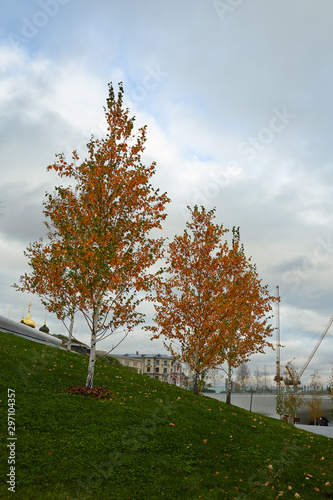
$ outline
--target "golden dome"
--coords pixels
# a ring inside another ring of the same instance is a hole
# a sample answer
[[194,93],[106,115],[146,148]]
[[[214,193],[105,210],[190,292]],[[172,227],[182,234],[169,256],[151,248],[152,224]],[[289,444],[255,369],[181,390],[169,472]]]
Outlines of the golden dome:
[[34,321],[30,318],[30,314],[31,302],[30,302],[27,316],[23,320],[23,316],[21,322],[22,323],[32,328],[35,328],[36,325]]
[[30,318],[30,314],[28,311],[27,317],[23,319],[23,323],[26,325],[30,327],[35,328],[35,326],[36,326],[34,321]]

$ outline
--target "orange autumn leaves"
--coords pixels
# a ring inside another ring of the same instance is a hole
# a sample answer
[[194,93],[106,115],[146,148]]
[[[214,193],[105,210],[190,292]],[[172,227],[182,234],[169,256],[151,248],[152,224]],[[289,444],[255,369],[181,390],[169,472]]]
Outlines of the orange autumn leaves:
[[231,246],[221,240],[227,230],[213,222],[215,212],[195,207],[190,213],[192,218],[183,235],[175,238],[168,246],[166,275],[160,270],[153,276],[151,269],[163,256],[164,237],[152,238],[166,216],[165,208],[169,200],[167,194],[153,188],[151,181],[156,169],[155,161],[146,167],[141,162],[141,155],[145,149],[146,126],[134,130],[134,120],[123,106],[123,87],[120,83],[117,97],[110,83],[105,113],[107,133],[104,139],[91,139],[87,146],[87,157],[81,160],[75,150],[69,162],[63,154],[56,155],[56,161],[47,168],[66,181],[55,188],[53,194],[47,194],[43,212],[48,233],[46,238],[32,244],[25,251],[31,271],[20,277],[16,290],[38,294],[46,308],[63,320],[72,316],[76,310],[82,313],[91,332],[91,349],[86,386],[92,388],[96,343],[122,328],[131,331],[144,320],[137,306],[147,297],[156,303],[156,326],[146,327],[153,332],[154,339],[164,334],[173,353],[176,341],[181,349],[181,359],[188,363],[198,377],[205,369],[213,367],[227,359],[233,367],[269,344],[266,339],[272,330],[266,323],[272,299],[258,278],[255,267],[245,258],[238,231],[234,228]]
[[248,359],[251,354],[262,351],[266,346],[271,346],[267,339],[271,334],[273,328],[267,324],[267,314],[271,309],[271,302],[276,299],[269,295],[267,288],[262,285],[255,268],[246,257],[240,241],[239,231],[234,228],[231,246],[221,240],[227,231],[221,226],[214,224],[214,210],[206,211],[203,207],[190,209],[191,222],[187,223],[183,236],[178,236],[169,244],[165,279],[160,279],[156,281],[157,299],[155,321],[157,326],[146,327],[154,332],[154,339],[163,336],[167,339],[166,346],[174,355],[178,354],[181,360],[187,363],[194,372],[194,391],[198,390],[197,384],[200,373],[227,360],[232,366],[236,366]]
[[[40,294],[48,309],[63,318],[73,307],[84,313],[90,326],[93,322],[92,315],[97,308],[100,312],[98,328],[102,330],[109,326],[114,330],[127,322],[132,327],[141,319],[134,309],[137,303],[133,298],[138,290],[148,289],[150,280],[147,270],[159,257],[164,238],[154,239],[147,236],[153,229],[161,228],[161,222],[166,218],[165,207],[169,200],[166,194],[161,194],[151,186],[150,181],[155,172],[155,163],[145,167],[141,162],[140,154],[145,148],[146,126],[134,132],[134,118],[129,118],[127,109],[123,109],[123,89],[120,83],[117,99],[110,83],[105,115],[109,132],[105,139],[92,139],[88,145],[88,157],[81,161],[74,150],[71,162],[67,162],[63,154],[56,155],[57,161],[47,169],[56,171],[60,178],[67,178],[70,187],[57,186],[53,194],[47,194],[44,206],[45,224],[48,230],[46,243],[42,240],[29,246],[26,252],[32,272],[21,277],[17,290]],[[105,320],[110,312],[112,318],[111,323]]]
[[19,285],[15,285],[17,290],[38,294],[49,311],[57,314],[60,319],[65,319],[75,310],[82,313],[91,332],[91,353],[88,371],[87,386],[92,387],[96,342],[115,332],[121,327],[129,331],[143,321],[143,315],[136,309],[144,296],[137,296],[140,291],[147,292],[153,282],[148,270],[160,257],[164,238],[151,238],[151,231],[159,229],[166,216],[165,207],[169,200],[166,194],[152,187],[151,180],[155,172],[155,162],[147,166],[141,163],[141,155],[145,149],[146,127],[134,130],[134,118],[129,118],[129,111],[123,107],[123,87],[120,83],[117,97],[111,84],[104,115],[109,129],[104,139],[91,138],[87,146],[87,157],[81,160],[75,150],[69,163],[63,154],[56,155],[56,162],[47,168],[56,172],[59,177],[65,179],[64,185],[56,186],[53,194],[47,194],[44,206],[45,224],[48,231],[46,241],[41,240],[29,246],[25,252],[32,272],[21,276]]

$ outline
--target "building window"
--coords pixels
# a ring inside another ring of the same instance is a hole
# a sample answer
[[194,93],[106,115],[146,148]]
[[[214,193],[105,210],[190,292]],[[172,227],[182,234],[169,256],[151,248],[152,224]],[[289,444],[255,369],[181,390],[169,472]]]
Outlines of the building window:
[[164,366],[167,366],[167,360],[164,360]]
[[126,360],[125,362],[125,366],[129,366],[129,361]]
[[147,367],[147,372],[150,372],[150,367]]
[[164,374],[167,374],[167,368],[164,368],[163,371]]
[[159,367],[156,367],[156,371],[155,369],[156,373],[159,373]]
[[137,367],[137,363],[138,362],[134,361],[134,367]]
[[151,361],[149,358],[147,361],[147,365],[151,365]]
[[159,365],[159,360],[155,360],[155,364],[158,365]]

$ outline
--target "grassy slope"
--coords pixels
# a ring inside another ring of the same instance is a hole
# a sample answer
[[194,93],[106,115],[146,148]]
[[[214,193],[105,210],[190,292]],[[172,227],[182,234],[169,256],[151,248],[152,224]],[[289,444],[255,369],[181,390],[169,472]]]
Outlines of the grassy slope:
[[97,400],[64,392],[66,388],[76,385],[84,385],[88,358],[29,341],[12,335],[0,333],[0,410],[1,432],[0,499],[12,498],[13,494],[7,491],[8,456],[7,441],[7,388],[16,390],[16,489],[15,498],[27,500],[45,499],[158,499],[256,499],[295,498],[296,492],[305,500],[333,498],[333,440],[296,429],[283,422],[258,415],[204,396],[195,396],[189,392],[139,375],[119,366],[98,362],[95,371],[95,385],[110,388],[115,396],[110,400]]

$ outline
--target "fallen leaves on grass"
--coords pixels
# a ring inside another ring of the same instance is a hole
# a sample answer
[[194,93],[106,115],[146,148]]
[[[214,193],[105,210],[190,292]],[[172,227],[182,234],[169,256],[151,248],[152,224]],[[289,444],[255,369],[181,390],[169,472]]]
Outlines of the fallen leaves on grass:
[[112,399],[113,395],[112,391],[106,388],[100,387],[91,388],[87,388],[84,386],[74,386],[76,387],[71,387],[65,390],[66,393],[82,395],[83,396],[89,396],[94,397],[99,399],[104,398],[108,398]]

